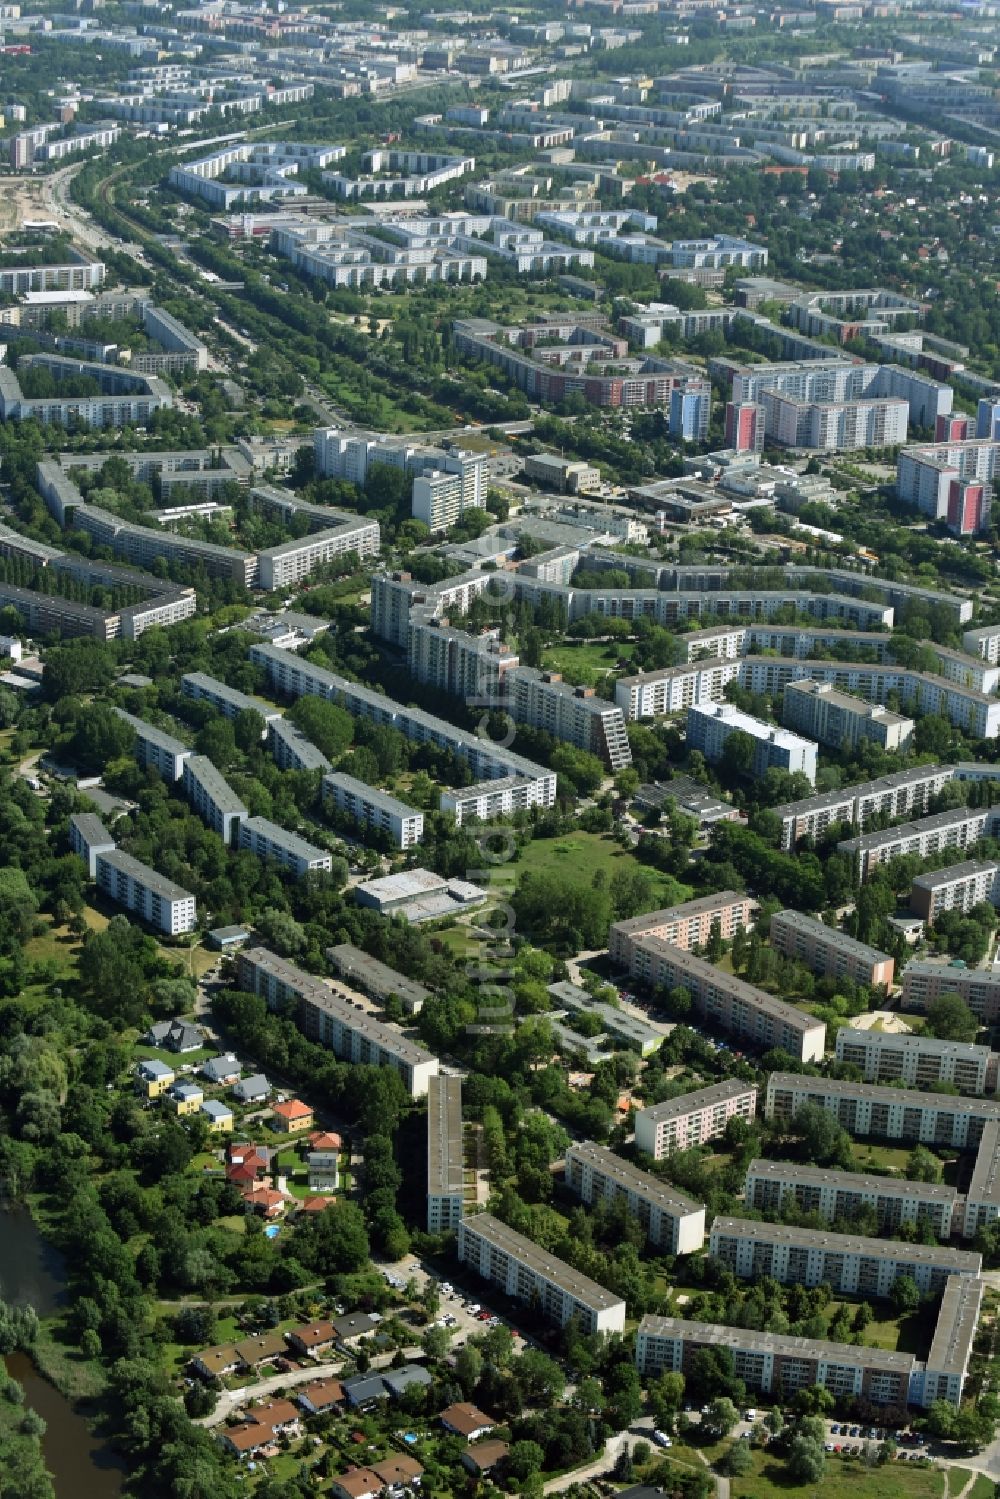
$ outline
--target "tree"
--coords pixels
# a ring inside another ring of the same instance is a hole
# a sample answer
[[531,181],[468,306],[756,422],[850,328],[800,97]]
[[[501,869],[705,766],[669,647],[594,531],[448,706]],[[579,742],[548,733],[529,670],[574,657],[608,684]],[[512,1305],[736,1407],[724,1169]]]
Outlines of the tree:
[[448,1328],[436,1325],[432,1325],[425,1331],[421,1340],[421,1346],[428,1359],[434,1362],[442,1360],[447,1354],[451,1335]]
[[720,769],[728,779],[741,779],[748,778],[752,772],[756,747],[754,740],[750,735],[742,730],[736,730],[728,735],[724,745],[720,762]]
[[931,1183],[940,1183],[942,1174],[942,1168],[940,1160],[925,1145],[917,1144],[909,1156],[906,1165],[906,1177],[910,1180]]
[[684,1376],[679,1373],[669,1372],[661,1375],[649,1384],[648,1391],[649,1405],[657,1425],[661,1427],[668,1426],[684,1402],[685,1384]]
[[730,1477],[741,1477],[746,1475],[754,1465],[749,1441],[737,1440],[730,1447],[721,1459],[720,1466],[723,1472]]
[[929,1003],[926,1014],[926,1032],[936,1038],[966,1042],[974,1041],[978,1033],[979,1023],[963,999],[957,993],[944,993]]
[[791,1130],[801,1141],[805,1158],[810,1162],[822,1166],[833,1164],[847,1166],[851,1161],[850,1137],[831,1112],[816,1104],[806,1104],[797,1111],[791,1123]]
[[733,1401],[726,1396],[713,1398],[702,1418],[702,1428],[713,1436],[715,1440],[724,1439],[738,1422],[739,1413]]
[[787,1471],[792,1480],[799,1484],[817,1484],[822,1480],[825,1469],[825,1454],[823,1444],[813,1438],[797,1433],[792,1439],[788,1452]]
[[354,720],[346,710],[315,695],[307,694],[297,699],[290,709],[288,715],[296,726],[332,761],[338,760],[351,744],[354,733]]
[[233,721],[233,729],[235,744],[244,754],[260,748],[265,729],[265,721],[261,713],[252,707],[239,710]]
[[920,1291],[912,1277],[908,1275],[898,1275],[890,1287],[890,1297],[897,1315],[901,1317],[912,1313],[919,1307],[921,1300]]
[[544,1452],[538,1444],[527,1439],[513,1443],[505,1461],[506,1474],[521,1484],[541,1470],[544,1462]]

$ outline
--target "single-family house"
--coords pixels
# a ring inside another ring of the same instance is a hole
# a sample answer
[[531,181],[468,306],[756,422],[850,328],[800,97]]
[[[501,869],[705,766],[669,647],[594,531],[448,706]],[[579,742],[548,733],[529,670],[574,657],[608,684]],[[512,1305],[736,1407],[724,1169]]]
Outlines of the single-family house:
[[327,1352],[333,1348],[337,1336],[333,1323],[327,1319],[297,1326],[288,1332],[288,1340],[293,1349],[302,1355],[317,1354]]
[[136,1074],[136,1091],[147,1099],[156,1099],[162,1096],[175,1081],[175,1073],[168,1065],[157,1059],[150,1059],[139,1062]]
[[285,1102],[275,1104],[272,1111],[271,1127],[277,1132],[288,1133],[298,1133],[312,1128],[314,1121],[314,1110],[299,1099],[293,1099]]
[[256,1073],[236,1083],[233,1089],[234,1096],[240,1103],[249,1104],[263,1102],[269,1097],[271,1091],[271,1085],[262,1073]]
[[242,1366],[251,1369],[255,1369],[278,1358],[287,1357],[289,1351],[283,1333],[273,1331],[244,1339],[234,1345]]
[[246,1423],[236,1426],[219,1428],[218,1438],[222,1445],[241,1459],[254,1457],[274,1441],[274,1433],[269,1427],[253,1423]]
[[241,1070],[237,1057],[231,1053],[227,1053],[208,1059],[200,1068],[201,1075],[210,1083],[216,1085],[229,1086],[239,1081]]
[[218,1100],[210,1099],[202,1102],[200,1112],[208,1121],[210,1132],[215,1133],[227,1132],[232,1130],[234,1122],[233,1112],[229,1107]]
[[257,1212],[267,1219],[272,1220],[281,1216],[287,1207],[287,1200],[282,1193],[255,1182],[243,1191],[242,1196],[247,1210]]
[[247,1411],[247,1421],[240,1425],[221,1429],[219,1436],[223,1444],[242,1458],[254,1455],[271,1445],[276,1436],[284,1432],[295,1434],[300,1430],[301,1416],[295,1405],[286,1400],[275,1400]]
[[320,1378],[298,1389],[297,1400],[308,1414],[322,1414],[337,1410],[342,1406],[344,1399],[344,1390],[341,1382],[333,1378]]
[[330,1492],[337,1499],[375,1499],[382,1491],[381,1480],[368,1468],[352,1468],[345,1473],[334,1477],[331,1482]]
[[383,1375],[384,1384],[392,1397],[398,1399],[408,1390],[415,1387],[426,1388],[433,1384],[432,1378],[424,1367],[414,1364],[407,1364],[401,1368],[393,1370],[386,1370]]
[[200,1086],[189,1081],[179,1080],[172,1085],[167,1094],[167,1099],[177,1116],[184,1116],[197,1112],[204,1100],[204,1095]]
[[318,1151],[312,1150],[307,1153],[306,1160],[308,1171],[308,1185],[311,1192],[333,1192],[339,1188],[339,1151]]
[[373,1464],[371,1470],[382,1483],[383,1491],[391,1491],[407,1487],[419,1487],[424,1470],[422,1466],[415,1458],[405,1453],[395,1453]]
[[269,1427],[273,1432],[293,1431],[299,1427],[301,1422],[301,1413],[293,1403],[286,1399],[272,1399],[261,1405],[252,1408],[247,1411],[248,1420],[260,1425]]
[[348,1405],[355,1409],[363,1409],[371,1406],[377,1402],[388,1398],[388,1393],[381,1375],[377,1374],[353,1376],[342,1382]]
[[337,1200],[329,1196],[314,1196],[300,1200],[298,1211],[305,1213],[322,1213]]
[[200,1049],[204,1043],[204,1031],[197,1025],[178,1019],[173,1019],[152,1025],[143,1037],[144,1044],[160,1047],[179,1054],[183,1054]]
[[462,1437],[469,1442],[477,1442],[491,1432],[498,1423],[495,1419],[470,1402],[456,1402],[440,1413],[440,1421],[447,1431]]
[[205,1379],[221,1378],[238,1370],[240,1366],[240,1359],[236,1347],[232,1344],[212,1346],[202,1350],[192,1358],[191,1365],[195,1372]]
[[308,1151],[340,1151],[343,1147],[342,1137],[337,1133],[332,1131],[314,1130],[308,1135]]
[[509,1445],[502,1440],[488,1439],[470,1445],[461,1455],[461,1463],[474,1477],[478,1478],[488,1475],[506,1458],[509,1452]]
[[348,1351],[356,1347],[364,1339],[375,1334],[379,1322],[364,1312],[357,1311],[336,1317],[332,1323],[337,1346]]

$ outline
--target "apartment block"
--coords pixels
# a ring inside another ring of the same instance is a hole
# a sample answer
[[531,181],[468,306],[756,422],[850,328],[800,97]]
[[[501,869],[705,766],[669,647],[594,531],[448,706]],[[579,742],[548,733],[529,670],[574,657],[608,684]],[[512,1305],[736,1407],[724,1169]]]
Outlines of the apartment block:
[[717,763],[722,759],[726,744],[733,733],[747,734],[753,741],[752,773],[759,778],[771,767],[805,775],[811,784],[815,784],[817,755],[817,745],[785,729],[777,728],[740,710],[729,704],[695,704],[688,708],[686,729],[688,749],[699,749],[709,763]]
[[897,1231],[901,1224],[916,1224],[924,1219],[941,1239],[946,1240],[962,1229],[963,1203],[953,1187],[882,1176],[870,1176],[849,1171],[836,1171],[783,1161],[754,1159],[748,1167],[744,1193],[747,1206],[764,1213],[778,1214],[786,1201],[794,1201],[803,1213],[815,1214],[830,1222],[854,1219],[864,1208],[874,1211],[881,1230]]
[[228,846],[236,841],[240,823],[249,815],[246,807],[211,761],[203,755],[190,755],[184,762],[182,774],[183,790],[193,808],[210,829],[216,832]]
[[342,772],[333,772],[324,776],[322,782],[322,799],[358,823],[388,834],[397,848],[415,847],[423,839],[424,825],[423,814],[391,795],[372,787],[352,776]]
[[984,1095],[997,1093],[999,1056],[988,1047],[914,1034],[896,1034],[868,1029],[844,1027],[836,1034],[836,1061],[852,1064],[861,1070],[867,1083],[902,1083],[908,1087],[927,1090],[939,1083],[953,1085],[965,1093]]
[[1000,973],[990,970],[969,969],[960,964],[925,961],[911,961],[902,972],[902,1009],[924,1012],[932,1000],[943,994],[958,994],[983,1024],[992,1024],[1000,1019]]
[[239,987],[264,996],[271,1008],[291,1004],[295,1006],[297,1023],[309,1038],[331,1048],[339,1058],[359,1065],[390,1066],[399,1073],[411,1098],[426,1095],[430,1078],[439,1072],[438,1059],[387,1024],[375,1020],[336,989],[262,948],[243,949],[236,958]]
[[317,847],[294,833],[263,817],[245,817],[239,822],[238,845],[240,849],[249,851],[259,858],[272,860],[290,871],[297,880],[311,872],[331,872],[332,858],[330,853]]
[[592,688],[571,685],[564,682],[559,674],[518,665],[504,676],[506,708],[515,722],[544,730],[555,737],[598,756],[611,771],[616,772],[631,764],[632,757],[624,718],[620,707],[596,695]]
[[165,935],[174,936],[193,930],[197,923],[196,902],[193,894],[117,848],[96,854],[96,884],[110,899],[133,913]]
[[778,1071],[769,1076],[765,1107],[765,1118],[782,1123],[789,1121],[808,1103],[829,1111],[846,1131],[856,1137],[871,1137],[968,1149],[978,1148],[985,1122],[1000,1120],[1000,1103],[983,1099],[926,1094],[913,1090],[824,1078],[808,1078]]
[[929,925],[933,924],[943,912],[954,909],[967,912],[980,903],[1000,905],[1000,864],[986,861],[970,860],[916,876],[911,883],[910,908]]
[[[312,693],[344,706],[353,715],[398,729],[405,737],[419,743],[432,743],[449,750],[468,764],[474,776],[491,782],[510,779],[517,784],[518,806],[554,805],[557,775],[506,749],[417,708],[406,707],[378,692],[300,659],[293,653],[267,645],[253,645],[248,652],[251,660],[265,669],[274,688],[292,697]],[[464,805],[464,793],[442,793],[442,809],[454,810],[459,821]],[[514,802],[514,786],[509,783],[506,789]]]
[[806,838],[819,839],[835,824],[848,823],[864,829],[877,819],[893,820],[926,811],[932,801],[954,777],[953,766],[937,765],[915,767],[873,780],[778,806],[774,810],[782,824],[781,847],[787,851]]
[[431,617],[428,609],[411,610],[407,641],[407,663],[410,674],[416,681],[464,698],[477,707],[491,707],[499,704],[506,674],[518,664],[518,657],[499,638],[496,630],[474,635],[459,627],[451,625],[446,616]]
[[[91,504],[79,504],[72,511],[70,520],[73,527],[90,535],[98,545],[109,547],[115,554],[136,565],[149,566],[161,558],[188,567],[205,570],[210,576],[230,580],[244,587],[251,587],[258,581],[258,555],[179,534],[163,526],[149,527],[125,521],[113,513]],[[123,414],[116,424],[125,425],[129,419]]]
[[913,1279],[923,1295],[940,1293],[952,1275],[979,1276],[982,1270],[982,1255],[939,1245],[917,1245],[719,1215],[714,1221],[710,1237],[710,1253],[741,1279],[759,1280],[766,1276],[784,1284],[797,1284],[812,1287],[827,1283],[835,1295],[857,1295],[869,1299],[889,1297],[896,1277],[904,1275]]
[[69,820],[69,841],[71,850],[85,861],[90,879],[96,879],[98,855],[112,851],[116,846],[113,838],[96,815],[84,813],[72,814]]
[[874,742],[887,752],[905,751],[911,743],[914,729],[913,720],[891,712],[881,704],[871,705],[860,699],[839,691],[830,684],[805,680],[787,683],[783,696],[782,722],[787,727],[809,736],[824,745],[840,748],[846,744],[852,751],[864,740]]
[[120,708],[114,707],[115,713],[135,730],[135,757],[143,767],[156,769],[165,781],[172,783],[181,778],[185,762],[192,754],[192,750],[180,741]]
[[815,918],[794,910],[785,910],[772,916],[769,928],[770,945],[785,957],[802,962],[814,972],[827,977],[847,977],[855,982],[872,986],[893,984],[894,960],[891,956],[857,940]]
[[279,710],[262,700],[244,693],[202,672],[190,672],[181,677],[181,687],[184,695],[196,701],[207,701],[220,713],[233,720],[242,712],[250,710],[258,714],[264,722],[261,738],[265,736],[269,722],[282,716]]
[[542,1318],[562,1326],[575,1318],[584,1334],[625,1332],[625,1302],[489,1214],[483,1213],[461,1219],[458,1229],[458,1259],[513,1299],[534,1307]]
[[728,1079],[637,1111],[635,1118],[635,1146],[658,1161],[674,1151],[691,1148],[723,1136],[730,1118],[751,1120],[755,1117],[758,1097],[757,1088],[737,1079]]
[[696,1015],[718,1030],[741,1038],[763,1050],[781,1048],[802,1061],[822,1061],[825,1047],[825,1026],[803,1012],[657,937],[646,937],[636,944],[629,974],[652,986],[684,987],[691,995]]
[[427,1135],[427,1232],[434,1234],[457,1228],[463,1215],[465,1199],[464,1176],[465,1167],[462,1110],[462,1079],[457,1076],[439,1074],[429,1079],[428,1088]]
[[382,1004],[392,999],[398,1000],[407,1014],[414,1015],[420,1012],[430,993],[423,985],[373,957],[370,953],[349,943],[344,943],[326,949],[326,957],[338,974],[345,982],[369,995]]
[[749,1389],[768,1394],[779,1391],[785,1400],[799,1389],[819,1384],[840,1398],[862,1398],[874,1404],[906,1409],[917,1360],[910,1354],[665,1317],[645,1315],[640,1323],[636,1345],[636,1362],[645,1380],[666,1372],[688,1373],[696,1352],[724,1347],[732,1353],[735,1374]]
[[952,848],[970,848],[983,838],[993,837],[1000,820],[1000,808],[977,809],[958,807],[911,823],[872,832],[838,843],[838,852],[848,854],[856,861],[860,878],[864,881],[875,868],[895,858],[912,855],[923,858]]
[[278,767],[283,770],[322,772],[331,770],[330,761],[289,718],[277,717],[268,721],[267,732],[268,746]]
[[608,948],[610,961],[631,970],[637,945],[646,938],[657,937],[677,948],[685,951],[704,945],[709,939],[716,924],[723,939],[730,940],[739,928],[750,928],[757,905],[749,896],[733,891],[722,891],[714,894],[613,923],[609,931]]
[[641,1224],[650,1243],[662,1253],[687,1254],[702,1249],[705,1236],[705,1208],[651,1174],[637,1168],[605,1147],[586,1141],[571,1144],[564,1157],[566,1186],[589,1205],[625,1202],[631,1217]]
[[379,523],[358,517],[338,516],[331,511],[331,519],[337,519],[340,523],[301,539],[293,539],[261,552],[259,556],[258,584],[260,588],[269,591],[293,586],[323,566],[353,553],[361,560],[378,554],[380,543]]
[[[620,678],[615,684],[615,700],[628,722],[685,711],[691,706],[707,702],[722,702],[726,685],[741,678],[741,664],[738,659],[697,659],[690,663]],[[735,635],[745,633],[733,631],[726,634]]]
[[992,738],[1000,734],[1000,702],[975,688],[934,672],[923,672],[884,662],[878,664],[749,656],[743,661],[740,682],[748,691],[768,693],[784,692],[792,682],[810,679],[879,703],[891,693],[897,693],[907,706],[922,714],[934,713],[947,717],[949,722],[978,738]]

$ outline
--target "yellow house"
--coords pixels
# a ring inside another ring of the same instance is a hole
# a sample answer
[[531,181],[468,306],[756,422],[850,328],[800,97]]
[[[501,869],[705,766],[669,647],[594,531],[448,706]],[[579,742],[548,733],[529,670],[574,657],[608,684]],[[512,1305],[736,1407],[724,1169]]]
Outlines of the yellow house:
[[177,1116],[189,1115],[197,1111],[203,1103],[204,1095],[202,1089],[192,1082],[178,1082],[171,1088],[169,1097]]
[[147,1099],[160,1098],[175,1081],[175,1073],[167,1064],[155,1059],[140,1062],[136,1076],[136,1090]]
[[203,1102],[200,1107],[201,1114],[207,1119],[209,1127],[211,1133],[228,1132],[233,1129],[234,1118],[232,1110],[218,1100],[210,1099]]

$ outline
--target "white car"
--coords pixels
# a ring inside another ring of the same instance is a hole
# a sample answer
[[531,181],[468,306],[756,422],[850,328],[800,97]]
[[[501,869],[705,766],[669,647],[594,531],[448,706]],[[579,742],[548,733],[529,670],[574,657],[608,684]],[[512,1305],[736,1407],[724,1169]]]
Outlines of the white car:
[[653,1439],[656,1445],[662,1448],[670,1448],[672,1445],[672,1438],[667,1434],[661,1430],[655,1430],[653,1433]]
[[757,1420],[757,1412],[755,1408],[748,1408],[745,1412],[745,1419],[750,1422],[753,1422]]

